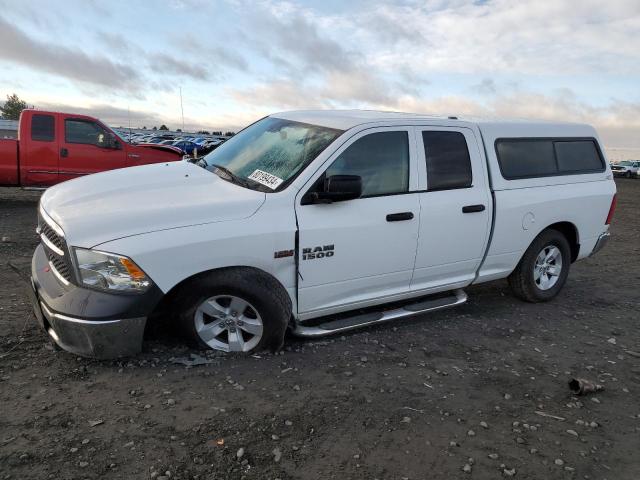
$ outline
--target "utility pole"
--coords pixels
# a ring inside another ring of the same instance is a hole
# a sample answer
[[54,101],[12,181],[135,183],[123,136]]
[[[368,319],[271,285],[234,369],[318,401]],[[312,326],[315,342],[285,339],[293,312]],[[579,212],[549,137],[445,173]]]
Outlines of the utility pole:
[[185,127],[184,124],[184,112],[183,107],[182,90],[180,86],[180,104],[181,108],[182,124],[182,131],[184,132]]

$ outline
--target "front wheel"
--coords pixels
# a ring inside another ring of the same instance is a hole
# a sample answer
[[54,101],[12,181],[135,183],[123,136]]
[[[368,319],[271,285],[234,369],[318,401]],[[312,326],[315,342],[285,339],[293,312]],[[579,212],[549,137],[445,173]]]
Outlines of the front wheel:
[[628,171],[625,173],[625,177],[628,179],[632,178],[631,177],[631,173],[632,172]]
[[526,251],[517,267],[508,278],[511,288],[518,297],[529,302],[540,302],[552,300],[560,291],[564,285],[568,276],[571,259],[570,246],[565,236],[558,231],[550,229],[542,232],[532,243]]
[[281,348],[291,312],[291,303],[286,292],[276,280],[263,272],[246,268],[234,268],[211,272],[193,281],[183,289],[178,306],[180,324],[184,333],[194,346],[228,352],[248,354],[267,349],[275,351]]

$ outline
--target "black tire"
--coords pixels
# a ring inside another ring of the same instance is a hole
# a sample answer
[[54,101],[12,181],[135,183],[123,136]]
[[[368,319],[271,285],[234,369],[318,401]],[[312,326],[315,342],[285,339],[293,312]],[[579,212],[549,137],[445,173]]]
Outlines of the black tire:
[[[565,236],[559,231],[553,229],[549,229],[540,233],[534,240],[526,251],[515,270],[511,274],[508,278],[509,285],[516,296],[525,301],[535,303],[548,301],[556,297],[564,285],[568,276],[571,260],[571,251],[570,246]],[[541,289],[534,279],[534,270],[539,253],[549,246],[554,246],[559,249],[562,257],[562,267],[555,284],[550,288],[546,290]]]
[[249,351],[243,353],[248,354],[269,349],[274,352],[282,348],[286,331],[291,315],[292,308],[290,299],[286,291],[274,278],[262,271],[250,268],[227,268],[210,272],[197,277],[182,288],[177,296],[176,311],[182,332],[193,347],[208,349],[212,348],[201,339],[196,330],[195,319],[195,313],[198,307],[207,299],[218,295],[234,295],[247,301],[258,311],[263,323],[263,330],[262,337],[257,345]]
[[625,173],[625,177],[628,179],[632,178],[631,177],[631,173],[632,172],[628,171]]

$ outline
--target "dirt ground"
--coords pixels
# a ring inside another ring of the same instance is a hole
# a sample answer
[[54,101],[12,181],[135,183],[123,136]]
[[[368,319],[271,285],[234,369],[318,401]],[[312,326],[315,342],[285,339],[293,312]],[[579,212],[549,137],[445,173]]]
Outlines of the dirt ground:
[[[638,312],[640,277],[640,180],[618,180],[619,199],[611,244],[597,256],[573,265],[568,283],[558,299],[546,304],[525,304],[512,297],[504,281],[467,289],[471,301],[460,307],[321,341],[287,339],[285,352],[244,358],[208,354],[209,364],[188,368],[173,361],[190,353],[180,339],[153,331],[139,356],[123,361],[94,361],[53,350],[35,322],[21,279],[11,266],[25,270],[37,241],[34,231],[38,193],[0,188],[0,479],[295,479],[499,479],[640,479],[640,320]],[[566,384],[572,376],[587,377],[605,386],[604,392],[573,398]]]

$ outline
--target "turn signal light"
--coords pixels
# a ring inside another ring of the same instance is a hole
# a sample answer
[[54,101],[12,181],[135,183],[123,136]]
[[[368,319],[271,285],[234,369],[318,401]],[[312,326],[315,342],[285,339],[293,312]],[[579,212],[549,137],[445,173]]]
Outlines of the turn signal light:
[[119,258],[120,262],[126,269],[130,275],[133,279],[140,280],[145,278],[145,274],[134,262],[127,258]]

